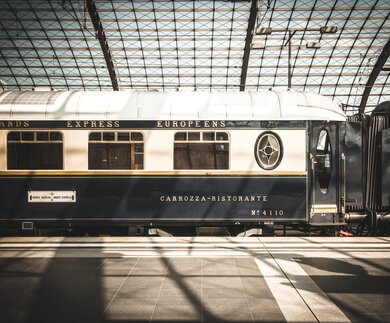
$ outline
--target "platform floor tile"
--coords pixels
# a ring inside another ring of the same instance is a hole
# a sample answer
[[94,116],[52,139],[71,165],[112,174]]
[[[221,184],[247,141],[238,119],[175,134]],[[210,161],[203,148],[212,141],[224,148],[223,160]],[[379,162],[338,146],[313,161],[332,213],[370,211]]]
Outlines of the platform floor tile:
[[353,322],[390,322],[390,278],[389,263],[388,259],[361,258],[347,259],[313,258],[301,258],[296,260],[301,265],[311,278],[347,316]]
[[0,322],[147,322],[151,321],[172,322],[190,321],[199,322],[224,322],[228,321],[243,322],[285,322],[284,317],[270,291],[253,258],[133,258],[129,259],[117,258],[55,258],[50,259],[38,258],[22,258],[15,260],[4,258],[0,260],[1,273],[0,278]]
[[0,238],[0,322],[35,322],[39,323],[92,322],[109,323],[140,322],[348,322],[390,322],[390,238],[365,237],[361,238],[290,237],[280,238],[271,237],[251,238],[192,237],[176,238],[136,237],[54,238],[47,237],[26,238]]

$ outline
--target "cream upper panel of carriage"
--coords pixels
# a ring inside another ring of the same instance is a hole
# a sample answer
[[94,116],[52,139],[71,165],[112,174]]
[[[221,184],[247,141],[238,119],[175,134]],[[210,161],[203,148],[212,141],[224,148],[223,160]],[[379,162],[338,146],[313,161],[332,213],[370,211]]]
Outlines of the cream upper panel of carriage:
[[[261,130],[239,131],[241,130],[230,131],[230,142],[231,146],[230,167],[230,171],[255,171],[253,172],[263,171],[268,173],[279,172],[284,172],[288,173],[297,172],[304,172],[307,170],[306,139],[306,131],[302,129],[295,129],[293,130],[275,130],[269,131],[265,130]],[[269,158],[274,157],[270,154],[274,153],[279,156],[280,162],[270,169],[264,169],[260,166],[256,156],[257,153],[262,154],[259,150],[258,139],[268,134],[278,137],[280,146],[274,148],[276,149],[270,152]]]
[[[189,171],[196,171],[200,170],[214,173],[223,172],[245,172],[249,173],[253,172],[270,173],[302,173],[307,171],[306,140],[307,142],[306,130],[302,129],[275,129],[271,131],[264,129],[258,130],[216,130],[217,134],[221,132],[227,135],[226,140],[223,144],[228,143],[225,147],[226,157],[226,168],[216,169],[194,169]],[[188,131],[179,129],[162,130],[147,130],[143,131],[145,144],[144,151],[144,159],[145,165],[144,170],[149,171],[180,171],[184,170],[180,168],[175,168],[174,163],[176,151],[175,146],[175,135],[180,132],[191,133],[204,133],[204,129],[199,131],[193,130]],[[256,158],[258,140],[263,135],[269,133],[278,136],[281,145],[277,148],[280,152],[280,163],[271,169],[265,169],[260,166]],[[192,155],[196,153],[196,147],[194,151],[186,151],[186,154]],[[196,141],[199,145],[203,141]],[[222,143],[215,140],[215,144]],[[192,157],[196,160],[196,155]],[[202,159],[207,158],[203,155]]]
[[288,91],[284,92],[270,91],[248,92],[217,92],[213,93],[203,92],[87,92],[74,91],[76,92],[2,92],[0,96],[0,120],[7,120],[326,120],[345,121],[345,116],[341,109],[333,102],[317,94]]

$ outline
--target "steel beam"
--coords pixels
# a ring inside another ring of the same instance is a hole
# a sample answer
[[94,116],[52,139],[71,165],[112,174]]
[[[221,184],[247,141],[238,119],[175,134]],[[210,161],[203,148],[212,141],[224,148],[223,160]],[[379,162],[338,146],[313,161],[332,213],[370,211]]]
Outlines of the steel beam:
[[118,92],[119,88],[117,78],[111,54],[102,23],[97,10],[94,0],[87,0],[86,3],[89,14],[95,30],[97,36],[104,56],[106,64],[110,77],[113,89]]
[[387,61],[390,55],[390,37],[388,41],[389,42],[387,42],[378,58],[370,75],[366,84],[362,97],[359,109],[359,113],[364,113],[365,107],[366,105],[372,88],[375,84],[377,78],[379,74],[383,69],[383,68]]
[[253,39],[253,35],[255,30],[255,26],[258,10],[258,0],[252,0],[252,3],[250,11],[250,16],[249,18],[247,31],[243,57],[241,73],[240,82],[240,91],[245,91],[247,73],[250,55],[251,45]]

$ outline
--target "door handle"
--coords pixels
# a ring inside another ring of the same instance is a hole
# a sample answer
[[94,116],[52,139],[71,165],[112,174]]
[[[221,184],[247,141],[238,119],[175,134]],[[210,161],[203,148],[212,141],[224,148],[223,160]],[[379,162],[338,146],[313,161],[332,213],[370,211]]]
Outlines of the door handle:
[[341,188],[342,194],[342,207],[341,212],[343,216],[344,217],[345,217],[346,211],[346,172],[346,157],[344,153],[342,153],[341,156],[343,173],[342,190]]
[[314,214],[315,196],[315,165],[317,162],[314,157],[313,154],[310,153],[311,166],[312,174],[312,204],[310,214],[311,218]]

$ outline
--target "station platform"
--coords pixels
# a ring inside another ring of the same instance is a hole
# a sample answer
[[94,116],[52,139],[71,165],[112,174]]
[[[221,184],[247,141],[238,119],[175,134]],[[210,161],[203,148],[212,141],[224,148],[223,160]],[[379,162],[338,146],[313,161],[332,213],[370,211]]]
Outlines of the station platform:
[[149,237],[43,238],[20,237],[16,238],[0,238],[0,322],[350,322],[390,322],[390,238],[342,237],[189,237],[171,238]]

